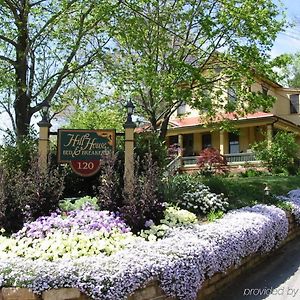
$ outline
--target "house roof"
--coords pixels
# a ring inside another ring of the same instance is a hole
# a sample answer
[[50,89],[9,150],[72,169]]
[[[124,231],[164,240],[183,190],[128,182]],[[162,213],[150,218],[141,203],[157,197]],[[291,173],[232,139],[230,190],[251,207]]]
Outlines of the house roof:
[[[261,118],[274,117],[275,115],[271,113],[260,112],[256,112],[256,113],[249,114],[241,116],[240,116],[235,113],[225,113],[221,115],[217,116],[211,120],[209,121],[213,123],[227,120],[231,121],[236,120],[241,120],[254,119]],[[192,117],[180,118],[174,119],[169,122],[171,126],[171,127],[175,128],[184,127],[195,126],[199,125],[203,125],[208,122],[206,121],[200,117],[196,116],[198,117]]]

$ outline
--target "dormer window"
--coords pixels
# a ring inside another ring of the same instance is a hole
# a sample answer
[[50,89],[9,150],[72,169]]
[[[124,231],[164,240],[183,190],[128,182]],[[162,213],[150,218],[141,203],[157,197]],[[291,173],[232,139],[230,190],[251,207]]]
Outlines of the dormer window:
[[177,109],[177,115],[184,115],[186,112],[186,104],[183,102]]
[[290,95],[290,113],[293,114],[299,113],[299,94],[294,94]]

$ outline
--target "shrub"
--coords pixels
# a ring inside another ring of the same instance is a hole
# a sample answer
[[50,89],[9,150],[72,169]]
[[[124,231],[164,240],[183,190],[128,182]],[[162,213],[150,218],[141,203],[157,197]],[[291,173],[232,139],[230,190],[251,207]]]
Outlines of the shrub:
[[199,156],[197,159],[197,164],[200,170],[201,174],[206,175],[219,174],[223,174],[228,172],[227,162],[225,157],[219,153],[217,149],[209,147],[204,149],[200,152]]
[[294,134],[282,131],[278,131],[274,137],[270,145],[268,145],[268,141],[266,140],[257,143],[252,146],[252,148],[255,154],[256,158],[264,162],[265,166],[273,173],[282,173],[294,170],[291,172],[295,173],[293,166],[297,157],[298,149],[299,147],[295,140],[295,136]]
[[147,132],[136,135],[135,142],[135,152],[136,158],[137,156],[142,164],[147,158],[149,154],[151,155],[152,159],[156,164],[159,169],[163,170],[166,166],[168,161],[167,160],[167,148],[165,144],[165,141],[160,139],[157,135],[156,133]]
[[69,198],[62,200],[59,203],[59,209],[65,212],[76,210],[80,210],[83,209],[88,206],[91,207],[96,210],[99,210],[98,199],[95,197],[86,196],[78,199],[76,198]]
[[188,192],[183,195],[182,199],[177,201],[178,206],[193,212],[204,215],[208,214],[211,210],[217,211],[219,210],[224,211],[228,208],[228,204],[227,199],[223,197],[223,194],[218,195],[214,193],[212,193],[208,187],[200,183],[195,187],[195,189]]
[[174,207],[168,207],[164,212],[164,218],[160,220],[160,224],[156,226],[152,220],[148,220],[144,226],[150,229],[142,230],[139,235],[148,240],[155,240],[158,238],[162,238],[171,228],[188,225],[197,223],[198,221],[196,215],[186,210],[181,209]]
[[99,206],[103,209],[113,211],[118,211],[122,207],[123,201],[122,196],[123,176],[124,172],[123,168],[124,162],[120,160],[118,155],[111,155],[113,156],[108,156],[103,160],[102,165],[102,169],[101,174],[99,179],[98,196],[98,200]]
[[168,181],[166,185],[167,189],[166,194],[166,198],[168,202],[178,206],[183,209],[185,209],[200,215],[206,214],[212,210],[220,210],[225,211],[228,206],[227,200],[223,194],[216,194],[211,192],[209,188],[200,182],[200,178],[196,176],[188,175],[177,175]]
[[14,232],[20,229],[25,221],[33,220],[42,215],[46,215],[58,208],[58,203],[64,187],[63,182],[63,174],[57,169],[50,169],[46,172],[40,172],[37,159],[33,159],[31,162],[31,166],[26,173],[20,170],[11,172],[4,167],[0,167],[0,227],[4,228],[9,232]]
[[128,225],[132,228],[133,232],[137,232],[144,228],[144,225],[147,220],[152,219],[156,224],[161,219],[163,211],[162,198],[159,187],[160,186],[161,174],[157,163],[152,160],[151,154],[147,154],[144,159],[141,169],[136,168],[135,173],[135,178],[130,190],[123,192],[123,205],[120,210],[121,213]]
[[37,155],[38,147],[36,133],[33,131],[31,131],[29,136],[25,137],[21,139],[17,140],[14,134],[8,132],[4,139],[4,145],[0,146],[0,162],[3,168],[4,168],[11,173],[16,173],[21,170],[22,172],[26,172],[30,167],[31,162],[32,158]]

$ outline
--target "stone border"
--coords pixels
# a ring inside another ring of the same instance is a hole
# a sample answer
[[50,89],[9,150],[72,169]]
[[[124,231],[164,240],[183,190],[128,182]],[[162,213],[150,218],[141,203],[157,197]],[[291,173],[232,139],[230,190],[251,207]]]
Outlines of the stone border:
[[[236,267],[231,267],[224,273],[217,273],[205,281],[198,293],[197,300],[204,300],[229,284],[237,277],[246,271],[253,268],[264,261],[268,257],[276,252],[278,248],[277,249],[265,254],[254,254],[242,259],[240,265]],[[42,295],[37,295],[26,288],[2,288],[0,291],[0,300],[90,300],[88,297],[75,288],[68,288],[54,289],[43,292]],[[144,287],[140,288],[127,298],[127,300],[177,300],[173,297],[168,297],[159,286],[158,281],[154,280],[147,283]],[[283,241],[279,247],[279,249],[290,241],[300,235],[300,228],[296,223],[294,216],[289,213],[287,213],[289,224],[289,230],[287,238]]]

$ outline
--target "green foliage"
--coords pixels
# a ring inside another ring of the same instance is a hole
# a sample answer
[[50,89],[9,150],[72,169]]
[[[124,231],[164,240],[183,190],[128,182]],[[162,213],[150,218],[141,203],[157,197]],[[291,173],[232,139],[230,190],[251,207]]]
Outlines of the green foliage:
[[91,103],[84,106],[83,108],[79,106],[74,107],[77,109],[72,113],[68,120],[69,122],[67,126],[68,128],[79,129],[116,129],[118,133],[124,131],[123,125],[125,120],[125,112],[119,107],[115,105],[112,105],[108,107],[102,107],[96,103]]
[[99,208],[98,203],[98,199],[95,197],[86,196],[78,199],[74,198],[69,199],[71,198],[64,199],[59,202],[59,207],[62,211],[66,212],[70,211],[83,209],[84,207],[88,205],[89,206],[96,210],[100,209]]
[[282,78],[282,83],[287,86],[290,87],[296,88],[300,88],[300,52],[297,52],[293,54],[285,54],[281,56],[281,59],[284,60],[284,63],[280,70]]
[[58,208],[58,203],[64,187],[63,182],[63,175],[56,169],[50,169],[46,172],[40,172],[37,159],[31,160],[30,168],[25,172],[21,170],[12,173],[3,166],[0,167],[0,228],[2,227],[8,232],[13,232],[19,230],[25,222],[35,219],[40,216],[48,214]]
[[215,193],[223,193],[228,199],[230,209],[240,208],[246,206],[250,206],[259,203],[265,203],[270,204],[270,197],[266,197],[265,194],[264,189],[266,185],[270,188],[270,195],[285,195],[291,190],[299,188],[300,176],[267,176],[265,175],[260,177],[259,176],[243,178],[244,177],[227,177],[227,178],[218,176],[201,178],[201,181],[206,185]]
[[154,162],[157,163],[158,167],[163,171],[167,164],[167,148],[165,144],[165,141],[161,139],[157,136],[157,134],[149,132],[145,132],[147,133],[143,133],[135,135],[135,153],[137,157],[139,157],[140,161],[144,161],[149,154],[151,154],[151,156]]
[[259,170],[252,168],[247,168],[249,169],[245,170],[246,171],[239,174],[242,177],[252,177],[265,176],[269,175],[269,173],[264,171]]
[[[0,29],[1,34],[0,47],[1,74],[6,74],[0,78],[0,92],[5,91],[8,95],[0,102],[11,118],[18,138],[28,133],[32,116],[41,109],[41,103],[47,100],[55,110],[64,99],[62,95],[67,93],[69,89],[75,88],[81,91],[81,85],[79,79],[83,73],[86,82],[95,84],[95,69],[100,70],[100,60],[103,60],[104,53],[109,49],[105,47],[109,36],[107,25],[117,6],[113,1],[84,0],[80,1],[62,1],[50,0],[33,2],[24,1],[17,3],[13,1],[8,5],[1,0]],[[95,62],[96,58],[100,59]]]
[[11,133],[7,133],[4,139],[4,145],[0,146],[0,164],[8,171],[14,173],[20,170],[24,172],[28,170],[31,161],[33,157],[37,155],[37,139],[35,133],[31,131],[31,135],[28,136],[21,139],[16,140],[15,136]]
[[207,215],[207,220],[210,222],[212,222],[223,217],[224,213],[225,212],[218,210],[220,211],[215,211],[214,210],[210,211]]
[[167,232],[170,228],[179,227],[186,226],[184,225],[194,224],[198,222],[196,215],[186,210],[181,209],[171,206],[166,208],[164,212],[164,218],[160,220],[160,224],[155,225],[152,220],[146,222],[146,227],[151,227],[148,229],[142,230],[139,235],[147,240],[151,241],[156,240],[163,237]]
[[173,204],[178,206],[182,208],[195,213],[199,215],[205,215],[212,210],[220,210],[225,211],[228,206],[227,200],[223,194],[216,194],[210,191],[209,187],[203,185],[200,181],[200,177],[195,176],[191,175],[177,175],[168,180],[166,188],[167,190],[166,200]]
[[[181,105],[183,101],[191,106],[207,112],[208,117],[215,115],[220,108],[237,111],[254,110],[260,107],[269,108],[273,101],[272,97],[265,97],[260,93],[249,92],[248,87],[253,81],[253,68],[257,74],[268,76],[272,71],[269,54],[269,50],[277,34],[283,27],[284,22],[280,9],[270,0],[246,1],[228,0],[220,2],[208,1],[202,2],[189,0],[175,2],[150,0],[148,1],[129,1],[129,5],[121,5],[121,10],[117,12],[112,29],[117,42],[109,63],[107,70],[115,87],[116,98],[126,94],[133,99],[140,114],[151,123],[151,127],[155,132],[159,131],[161,138],[165,136],[168,122],[171,114]],[[232,85],[237,87],[237,101],[233,108],[223,107],[224,103],[215,103],[219,99],[223,99],[224,91]],[[213,84],[221,80],[223,84]],[[211,98],[215,100],[212,106]]]
[[286,172],[289,170],[291,170],[294,165],[297,155],[299,147],[295,140],[295,136],[294,134],[282,131],[278,131],[274,137],[270,145],[268,145],[268,141],[266,140],[257,143],[252,146],[254,152],[257,159],[261,160],[272,173],[279,173]]

